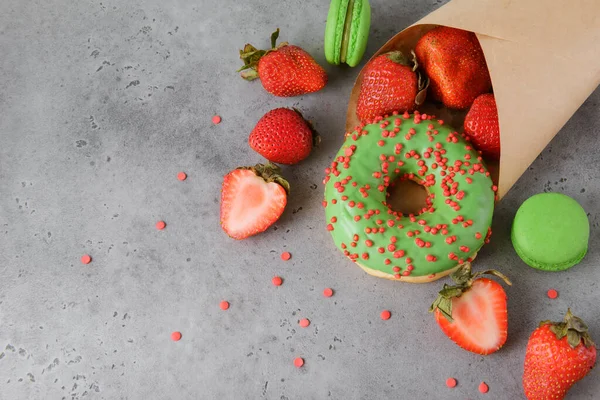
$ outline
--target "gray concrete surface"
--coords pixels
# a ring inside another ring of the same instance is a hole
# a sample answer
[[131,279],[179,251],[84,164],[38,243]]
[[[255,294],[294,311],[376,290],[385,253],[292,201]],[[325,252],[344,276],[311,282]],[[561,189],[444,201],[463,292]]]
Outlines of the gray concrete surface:
[[[476,266],[500,268],[515,281],[509,292],[510,337],[504,349],[486,358],[463,351],[444,337],[427,310],[441,284],[412,286],[370,278],[346,260],[335,248],[323,224],[321,172],[341,143],[347,99],[357,70],[326,66],[331,82],[318,94],[288,99],[271,97],[257,83],[246,83],[237,77],[237,50],[246,40],[265,47],[270,32],[279,25],[283,38],[305,48],[325,66],[322,45],[328,1],[177,1],[141,0],[65,1],[1,0],[0,9],[0,399],[380,399],[523,399],[520,381],[526,341],[539,320],[560,318],[569,306],[589,323],[594,337],[600,342],[599,280],[600,90],[596,90],[496,209],[493,242],[481,251]],[[296,106],[312,119],[325,140],[321,149],[300,165],[284,169],[294,189],[285,214],[270,231],[242,242],[231,241],[218,227],[219,193],[222,176],[235,167],[261,161],[247,145],[247,134],[264,112],[279,106]],[[516,257],[509,240],[510,222],[520,202],[541,191],[559,191],[575,197],[589,213],[592,228],[589,253],[581,264],[564,273],[543,273],[527,267]],[[443,1],[372,1],[374,20],[367,54],[371,54],[395,33],[440,5]],[[597,399],[600,388],[599,368],[571,391],[570,399]],[[476,389],[481,380],[489,383],[490,393],[482,396]],[[548,288],[556,288],[561,296],[552,302],[544,294]],[[446,389],[444,382],[451,375],[460,382],[454,390]],[[386,307],[394,314],[389,321],[381,321],[378,314]],[[326,300],[320,293],[327,286],[335,288],[335,296]],[[297,321],[304,316],[313,321],[308,329],[298,328]],[[83,266],[78,260],[83,253],[91,254],[94,262]],[[301,370],[292,365],[294,357],[304,357],[306,364]],[[276,289],[269,281],[277,273],[285,283]],[[180,343],[169,340],[174,329],[184,334]],[[226,313],[218,308],[222,298],[232,302]],[[160,218],[169,224],[163,232],[153,227]],[[285,263],[278,256],[287,249],[294,256]],[[176,179],[178,170],[190,174],[183,184]],[[224,118],[219,126],[210,123],[216,112]]]

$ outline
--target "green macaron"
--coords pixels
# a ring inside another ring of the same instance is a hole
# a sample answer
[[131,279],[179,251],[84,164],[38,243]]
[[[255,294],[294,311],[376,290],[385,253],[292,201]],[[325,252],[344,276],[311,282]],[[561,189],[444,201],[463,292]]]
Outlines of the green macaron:
[[352,67],[358,65],[363,56],[366,48],[369,32],[371,16],[371,10],[368,0],[332,0],[330,4],[325,31],[325,39],[324,48],[327,61],[331,64],[337,65],[344,63]]
[[579,263],[587,253],[589,234],[589,223],[586,213],[579,203],[570,197],[559,193],[542,193],[533,196],[526,200],[517,211],[512,227],[511,238],[516,252],[525,263],[532,267],[547,271],[559,271],[567,269]]

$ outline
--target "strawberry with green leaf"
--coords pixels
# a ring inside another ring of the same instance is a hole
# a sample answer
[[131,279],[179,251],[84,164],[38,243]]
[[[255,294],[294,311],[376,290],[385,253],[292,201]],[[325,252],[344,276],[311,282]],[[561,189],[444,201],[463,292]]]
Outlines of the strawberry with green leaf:
[[570,388],[588,374],[595,365],[597,352],[594,344],[588,332],[588,327],[583,320],[573,315],[569,309],[566,314],[563,322],[542,321],[539,326],[530,336],[527,346],[524,365],[523,386],[527,400],[544,400],[548,399],[559,400],[563,399]]
[[434,313],[436,321],[444,333],[459,346],[469,351],[483,355],[488,355],[500,349],[505,343],[507,339],[508,318],[507,307],[507,296],[502,286],[495,281],[481,276],[487,274],[501,278],[506,284],[511,285],[510,281],[506,276],[495,270],[487,270],[471,274],[471,263],[466,263],[450,276],[456,284],[452,286],[445,284],[438,297],[429,310]]
[[260,50],[247,43],[240,52],[240,57],[245,64],[237,71],[242,71],[241,76],[247,80],[253,80],[259,78],[266,91],[276,96],[285,97],[297,96],[321,90],[327,84],[327,76],[325,71],[314,59],[311,55],[298,46],[290,45],[286,42],[276,45],[279,34],[279,28],[271,35],[271,50]]

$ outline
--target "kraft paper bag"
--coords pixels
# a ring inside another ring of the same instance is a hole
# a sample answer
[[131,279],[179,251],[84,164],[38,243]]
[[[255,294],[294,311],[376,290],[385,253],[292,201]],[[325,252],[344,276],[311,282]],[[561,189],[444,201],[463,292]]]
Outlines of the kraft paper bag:
[[[498,196],[503,197],[560,129],[600,83],[600,0],[453,0],[397,34],[372,56],[398,49],[409,55],[421,35],[439,25],[454,27],[474,32],[480,41],[490,73],[499,116],[501,151],[499,163],[488,162],[489,168],[498,185]],[[445,120],[454,128],[461,131],[465,112],[457,112],[427,103],[423,110]],[[349,99],[346,127],[349,131],[359,124],[355,111],[362,76],[360,72]]]

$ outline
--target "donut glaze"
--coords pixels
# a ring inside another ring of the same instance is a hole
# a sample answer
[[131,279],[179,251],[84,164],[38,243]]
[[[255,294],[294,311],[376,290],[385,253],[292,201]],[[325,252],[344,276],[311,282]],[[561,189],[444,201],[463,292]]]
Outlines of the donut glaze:
[[[479,153],[457,132],[430,116],[415,114],[394,115],[377,119],[346,134],[344,143],[331,164],[325,171],[325,198],[324,202],[327,224],[336,245],[344,254],[370,274],[380,277],[418,283],[434,280],[446,275],[462,263],[472,260],[480,248],[489,239],[496,189]],[[397,179],[410,179],[423,186],[427,192],[426,205],[418,215],[404,215],[391,209],[387,203],[387,187]]]

